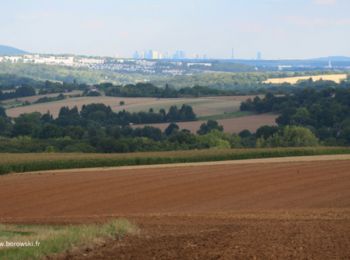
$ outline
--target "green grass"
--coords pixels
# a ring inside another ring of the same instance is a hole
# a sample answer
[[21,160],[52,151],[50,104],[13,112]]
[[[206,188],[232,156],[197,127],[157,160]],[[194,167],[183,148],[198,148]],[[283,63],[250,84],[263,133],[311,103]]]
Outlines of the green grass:
[[247,111],[235,111],[237,112],[232,112],[221,114],[216,115],[204,116],[198,117],[198,120],[215,120],[228,119],[241,117],[245,116],[254,115],[255,113]]
[[[0,243],[11,242],[28,242],[33,243],[33,246],[23,247],[0,247],[0,259],[12,260],[33,259],[41,259],[46,256],[61,253],[76,247],[87,246],[94,244],[109,238],[123,237],[127,234],[137,233],[137,228],[128,221],[124,219],[116,219],[103,224],[77,225],[56,226],[40,225],[0,225]],[[40,244],[36,244],[37,240]]]
[[0,174],[16,172],[24,172],[48,170],[81,168],[102,167],[161,164],[194,162],[217,161],[247,159],[298,156],[323,155],[340,154],[350,154],[350,148],[342,147],[311,147],[309,148],[265,148],[243,149],[219,149],[197,150],[162,152],[129,153],[123,154],[104,154],[62,153],[39,153],[17,154],[0,154]]

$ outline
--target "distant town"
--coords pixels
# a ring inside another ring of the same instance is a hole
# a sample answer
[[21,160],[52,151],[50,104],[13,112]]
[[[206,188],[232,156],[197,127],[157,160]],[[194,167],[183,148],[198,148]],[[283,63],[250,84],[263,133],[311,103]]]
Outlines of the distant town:
[[150,50],[148,51],[136,51],[132,58],[98,57],[91,56],[67,55],[36,54],[0,55],[0,63],[53,65],[80,68],[86,68],[94,70],[104,70],[125,73],[158,74],[174,76],[183,75],[191,75],[202,72],[211,71],[237,72],[248,71],[290,71],[335,70],[346,70],[350,69],[350,59],[342,57],[333,57],[305,60],[263,60],[261,52],[258,52],[256,59],[248,60],[234,59],[232,50],[232,58],[224,60],[213,59],[209,59],[205,56],[186,57],[185,52],[180,50],[171,55],[162,53],[158,51]]

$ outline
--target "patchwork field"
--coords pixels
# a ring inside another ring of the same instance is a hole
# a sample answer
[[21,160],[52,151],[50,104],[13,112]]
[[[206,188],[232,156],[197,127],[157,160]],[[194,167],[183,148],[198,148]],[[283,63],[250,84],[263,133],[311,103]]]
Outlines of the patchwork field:
[[[13,99],[4,100],[0,102],[2,106],[9,109],[21,106],[24,104],[22,103],[28,102],[32,103],[42,98],[47,97],[49,98],[56,97],[60,94],[56,93],[53,93],[55,94],[48,94],[38,95],[34,96],[24,97]],[[83,91],[76,90],[76,91],[69,92],[65,93],[61,93],[68,98],[73,98],[76,96],[82,95],[83,93]]]
[[[57,101],[13,108],[6,110],[7,114],[11,117],[16,117],[23,113],[27,113],[36,112],[45,113],[48,111],[55,117],[57,117],[61,107],[65,106],[72,107],[76,106],[80,109],[84,104],[99,103],[103,103],[111,107],[115,111],[126,110],[132,112],[147,111],[151,108],[157,111],[162,108],[169,109],[171,105],[176,105],[179,107],[185,104],[191,105],[198,116],[202,116],[215,115],[239,111],[240,103],[251,97],[252,96],[232,96],[214,97],[192,98],[139,98],[113,97],[102,96],[100,97],[85,97],[73,98]],[[120,101],[124,101],[126,105],[120,106]]]
[[139,235],[131,235],[123,239],[112,240],[86,250],[82,248],[53,258],[62,259],[204,259],[349,259],[350,252],[350,156],[312,157],[256,160],[231,163],[160,167],[135,167],[124,169],[86,170],[23,174],[13,174],[0,176],[0,223],[50,223],[54,224],[102,222],[111,218],[125,217],[137,225],[140,230]]
[[[269,126],[277,125],[275,121],[278,115],[270,114],[261,114],[259,115],[253,115],[241,116],[236,118],[218,119],[218,123],[224,127],[224,131],[228,133],[238,133],[246,129],[254,133],[259,127],[266,125],[271,125]],[[187,129],[194,133],[200,128],[201,124],[205,123],[207,120],[197,120],[199,121],[185,122],[178,122],[177,125],[182,129]],[[158,124],[148,124],[148,125],[159,128],[163,131],[168,127],[169,123],[160,123]],[[142,127],[146,125],[134,125],[134,127]]]
[[[17,99],[10,99],[2,101],[2,103],[6,104],[11,103],[15,101],[26,102],[26,101],[31,102],[31,103],[36,101],[41,98],[46,97],[55,97],[59,95],[59,93],[53,93],[51,94],[46,94],[33,96],[16,98]],[[83,91],[78,90],[74,90],[74,91],[63,93],[62,94],[67,97],[70,97],[83,94]]]
[[264,82],[264,83],[271,84],[281,84],[286,83],[295,84],[301,81],[309,80],[310,78],[314,81],[323,80],[335,81],[333,82],[339,83],[342,81],[347,79],[347,74],[327,74],[323,75],[319,75],[307,76],[295,77],[275,78],[271,78],[265,81]]

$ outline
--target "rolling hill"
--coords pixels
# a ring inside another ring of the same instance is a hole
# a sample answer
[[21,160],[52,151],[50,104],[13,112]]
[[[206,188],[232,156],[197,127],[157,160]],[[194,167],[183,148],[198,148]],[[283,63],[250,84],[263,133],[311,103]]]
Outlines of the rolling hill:
[[0,55],[17,55],[26,54],[27,52],[13,47],[2,45],[0,45]]

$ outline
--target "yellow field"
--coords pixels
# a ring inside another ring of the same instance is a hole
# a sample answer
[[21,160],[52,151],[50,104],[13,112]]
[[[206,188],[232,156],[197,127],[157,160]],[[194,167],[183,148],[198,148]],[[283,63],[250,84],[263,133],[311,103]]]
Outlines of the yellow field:
[[301,81],[309,80],[310,78],[314,81],[323,80],[335,81],[333,82],[339,83],[342,81],[347,79],[347,74],[330,74],[326,75],[319,75],[307,76],[295,77],[275,78],[271,78],[265,81],[264,82],[264,83],[269,84],[279,84],[286,83],[295,84]]

